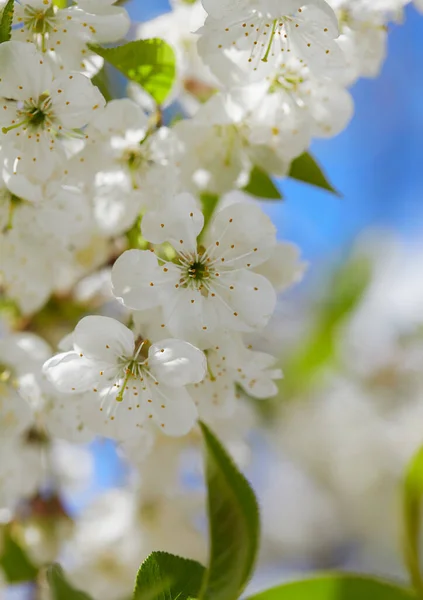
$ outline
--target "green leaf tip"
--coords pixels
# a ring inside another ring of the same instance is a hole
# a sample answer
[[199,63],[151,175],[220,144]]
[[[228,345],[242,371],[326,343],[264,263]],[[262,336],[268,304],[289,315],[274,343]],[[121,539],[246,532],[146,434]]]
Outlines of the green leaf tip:
[[333,187],[324,173],[321,167],[313,156],[310,153],[306,152],[294,159],[290,166],[289,177],[325,190],[331,192],[339,197],[343,197],[341,193]]
[[153,552],[142,564],[138,572],[133,599],[136,600],[187,600],[197,597],[205,574],[205,568],[198,562],[163,552]]
[[6,527],[3,531],[1,554],[0,555],[0,568],[3,572],[7,581],[12,584],[33,581],[37,578],[38,569],[32,562],[24,550],[13,537],[10,527]]
[[239,471],[220,442],[206,425],[200,421],[205,447],[205,459],[208,494],[208,509],[210,540],[209,563],[198,600],[237,600],[251,577],[255,564],[258,547],[260,528],[259,507],[254,493],[246,479]]
[[412,583],[418,594],[419,598],[423,598],[423,580],[420,568],[420,539],[422,515],[423,485],[423,446],[414,455],[407,466],[404,479],[403,492],[404,539],[403,543],[405,563],[408,569]]
[[84,592],[74,589],[72,585],[66,580],[62,567],[56,563],[47,568],[47,578],[50,588],[52,600],[93,600],[90,596]]
[[271,177],[264,171],[258,167],[253,167],[250,174],[250,178],[248,183],[242,190],[242,191],[260,199],[267,200],[280,200],[284,198],[281,193],[274,183]]
[[2,12],[0,20],[0,43],[8,41],[11,39],[13,19],[14,15],[14,0],[8,0]]

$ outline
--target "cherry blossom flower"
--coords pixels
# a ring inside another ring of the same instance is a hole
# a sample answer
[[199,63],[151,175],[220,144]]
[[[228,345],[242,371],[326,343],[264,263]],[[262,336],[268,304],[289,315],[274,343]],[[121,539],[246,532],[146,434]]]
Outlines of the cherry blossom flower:
[[0,123],[2,127],[1,143],[5,155],[11,154],[16,159],[14,172],[23,172],[40,180],[45,180],[51,176],[58,164],[65,161],[64,151],[58,136],[75,136],[74,130],[85,127],[97,110],[104,105],[105,100],[99,91],[88,78],[79,73],[68,74],[55,78],[50,67],[33,45],[12,41],[0,45],[0,94],[3,98],[3,106],[0,115]]
[[152,344],[142,339],[136,339],[131,331],[119,322],[108,317],[90,316],[80,320],[73,334],[73,350],[56,355],[45,363],[44,370],[48,378],[60,392],[69,394],[89,392],[99,397],[99,402],[93,397],[90,402],[94,410],[101,411],[98,415],[99,422],[103,414],[114,424],[120,439],[136,434],[138,429],[151,418],[169,435],[183,435],[190,430],[196,420],[196,408],[185,387],[189,384],[201,381],[205,376],[206,362],[204,354],[189,343],[174,339],[168,339]]
[[18,26],[12,30],[12,40],[35,44],[55,69],[62,70],[88,71],[94,74],[102,65],[102,60],[88,50],[88,43],[106,43],[115,42],[127,35],[130,25],[130,21],[125,8],[113,6],[116,0],[82,0],[69,8],[59,9],[52,0],[21,0],[15,3],[14,23]]
[[149,309],[160,303],[163,309],[163,322],[173,334],[185,339],[197,339],[198,335],[210,333],[219,327],[239,331],[248,331],[263,327],[269,319],[275,307],[276,297],[273,287],[264,277],[253,272],[254,267],[264,262],[271,254],[276,243],[274,225],[256,204],[237,203],[223,209],[217,213],[210,228],[205,231],[204,242],[197,244],[197,238],[203,229],[204,218],[193,197],[187,194],[180,194],[165,212],[150,212],[145,215],[142,225],[142,231],[145,238],[154,244],[171,243],[175,252],[174,262],[162,260],[150,251],[129,250],[116,261],[112,271],[112,282],[115,296],[127,307],[136,310]]
[[242,74],[256,78],[261,78],[273,70],[281,57],[291,53],[299,58],[315,72],[321,75],[329,75],[342,69],[345,63],[343,55],[335,41],[339,34],[337,17],[326,0],[239,0],[235,3],[231,0],[203,0],[203,5],[208,14],[205,25],[197,31],[201,35],[198,45],[199,51],[204,61],[218,77],[222,74],[227,79],[226,71],[237,72],[236,78],[241,84]]

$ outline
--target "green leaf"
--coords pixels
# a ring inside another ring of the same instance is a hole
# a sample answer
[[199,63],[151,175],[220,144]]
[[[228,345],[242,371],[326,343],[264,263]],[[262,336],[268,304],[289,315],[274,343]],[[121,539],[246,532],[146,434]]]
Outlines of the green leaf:
[[406,470],[403,491],[404,533],[404,554],[405,562],[410,574],[413,585],[418,593],[419,597],[423,598],[423,581],[420,569],[420,539],[422,515],[423,485],[423,447],[421,447],[412,458]]
[[219,195],[203,192],[200,197],[201,204],[204,217],[204,226],[203,231],[205,232],[206,228],[212,217],[216,209],[220,199]]
[[205,569],[201,564],[195,561],[186,559],[163,552],[153,552],[142,564],[138,572],[134,594],[134,600],[187,600],[191,598],[197,597],[199,592],[204,575]]
[[359,576],[336,574],[309,580],[291,583],[274,588],[249,598],[248,600],[412,600],[417,598],[410,591],[385,581]]
[[107,102],[110,102],[113,98],[110,89],[110,82],[108,74],[104,65],[103,67],[92,79],[92,83],[99,88],[100,91]]
[[53,4],[57,6],[58,8],[63,9],[67,8],[68,4],[68,1],[66,0],[53,0]]
[[341,195],[332,185],[328,180],[322,169],[313,156],[308,153],[304,153],[294,160],[291,164],[289,175],[292,178],[321,188],[340,196]]
[[8,582],[11,583],[18,583],[32,581],[36,579],[38,570],[32,563],[25,552],[13,537],[9,527],[7,527],[3,530],[2,551],[0,559],[0,567],[3,571]]
[[81,591],[74,589],[66,580],[63,570],[60,565],[54,564],[49,567],[47,571],[47,577],[50,587],[52,600],[92,600],[89,595]]
[[324,298],[319,299],[313,310],[314,320],[305,337],[299,340],[297,347],[292,349],[284,364],[284,373],[285,377],[281,387],[284,397],[289,398],[302,393],[315,386],[322,372],[338,360],[339,334],[343,325],[358,307],[369,284],[372,276],[371,264],[366,256],[357,255],[352,257],[333,274],[330,281],[325,285],[326,293]]
[[8,1],[2,13],[0,23],[0,43],[8,41],[11,39],[12,26],[14,13],[14,0],[8,0]]
[[242,191],[258,198],[273,200],[279,200],[283,198],[282,194],[275,185],[269,175],[258,167],[255,167],[251,170],[249,183],[242,189]]
[[123,45],[111,48],[104,48],[99,46],[89,45],[90,49],[98,54],[131,80],[141,85],[154,99],[159,106],[164,103],[172,88],[176,73],[176,59],[173,49],[164,41],[157,38],[133,41]]
[[260,525],[258,505],[253,491],[244,476],[239,472],[223,447],[206,425],[200,422],[206,450],[205,461],[208,495],[208,511],[210,536],[209,567],[206,573],[199,598],[211,600],[237,600],[248,582],[254,567],[258,546]]

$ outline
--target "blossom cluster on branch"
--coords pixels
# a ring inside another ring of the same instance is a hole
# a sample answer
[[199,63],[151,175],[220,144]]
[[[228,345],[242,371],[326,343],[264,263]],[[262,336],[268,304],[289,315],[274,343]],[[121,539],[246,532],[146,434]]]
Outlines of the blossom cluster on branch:
[[[158,47],[153,67],[146,54],[133,54],[138,64],[122,65],[122,58],[109,61],[130,79],[127,98],[114,97],[102,56],[115,50],[101,47],[122,40],[131,29],[127,11],[113,0],[79,0],[71,5],[53,0],[16,0],[10,34],[0,45],[0,282],[2,315],[12,307],[13,316],[0,343],[0,455],[10,457],[0,463],[0,506],[17,516],[23,500],[33,512],[42,489],[59,494],[70,482],[60,457],[65,443],[84,444],[99,436],[115,439],[142,477],[134,495],[114,499],[126,516],[123,528],[129,535],[136,521],[151,529],[146,545],[130,549],[137,558],[156,546],[169,548],[166,530],[185,523],[187,554],[201,555],[203,546],[189,519],[201,503],[170,499],[169,490],[180,490],[177,473],[185,451],[199,442],[198,418],[215,428],[239,462],[247,460],[247,437],[256,421],[253,401],[277,396],[282,371],[263,334],[274,314],[279,294],[301,280],[306,268],[295,245],[277,238],[276,228],[256,198],[263,198],[259,182],[272,186],[271,177],[293,177],[293,163],[306,155],[313,138],[332,138],[347,126],[355,110],[348,88],[360,77],[376,76],[384,59],[388,24],[399,20],[407,0],[173,0],[171,12],[138,27],[137,37]],[[132,582],[124,569],[111,585],[99,583],[106,570],[87,561],[84,581],[101,598],[113,598],[126,593]],[[176,68],[170,94],[160,103],[149,79],[159,72],[155,85],[162,85],[170,65],[160,64],[161,40],[175,52]],[[118,560],[134,574],[127,547]],[[76,567],[75,577],[82,578],[84,569]],[[101,541],[92,552],[102,553]]]

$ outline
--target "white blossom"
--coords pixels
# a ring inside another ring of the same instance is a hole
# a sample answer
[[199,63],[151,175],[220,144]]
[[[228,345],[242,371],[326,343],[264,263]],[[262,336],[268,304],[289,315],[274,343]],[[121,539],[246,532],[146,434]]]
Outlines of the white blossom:
[[58,164],[63,164],[65,158],[64,151],[58,136],[75,135],[73,130],[85,127],[97,110],[104,105],[104,98],[88,78],[79,73],[68,74],[55,77],[49,65],[33,45],[12,41],[1,44],[0,51],[0,94],[3,98],[3,108],[0,114],[0,122],[3,132],[0,139],[4,153],[15,159],[14,172],[31,175],[40,180],[45,180],[51,176]]
[[272,286],[264,277],[253,272],[254,267],[264,262],[270,255],[276,243],[274,228],[270,220],[257,205],[240,203],[234,204],[218,212],[209,228],[205,232],[204,242],[198,246],[197,238],[203,228],[204,219],[192,196],[184,194],[177,197],[165,212],[150,212],[143,218],[142,231],[145,238],[155,244],[169,242],[175,250],[174,262],[167,261],[149,251],[126,251],[116,262],[112,271],[113,290],[116,297],[126,306],[135,310],[149,309],[159,304],[163,307],[163,323],[172,333],[184,339],[197,338],[199,334],[208,334],[220,326],[230,330],[245,331],[263,327],[269,319],[275,307],[276,297]]
[[19,41],[35,44],[38,48],[57,70],[67,69],[94,73],[102,66],[102,60],[88,50],[88,43],[100,43],[115,42],[124,37],[129,30],[130,21],[125,8],[113,6],[116,1],[102,0],[83,0],[66,9],[59,9],[52,0],[21,0],[15,4],[14,22],[18,27],[12,31],[12,39]]
[[87,130],[88,140],[85,148],[72,159],[76,170],[87,184],[87,191],[93,197],[94,207],[94,216],[101,231],[108,235],[117,235],[129,229],[144,208],[166,204],[167,198],[175,192],[178,184],[178,173],[175,163],[176,141],[171,131],[163,127],[154,132],[150,130],[151,123],[149,117],[136,103],[129,99],[120,99],[109,102],[106,108],[96,114]]
[[187,384],[201,381],[205,375],[206,361],[203,353],[192,345],[180,340],[166,339],[151,345],[144,339],[136,339],[131,331],[116,320],[107,317],[91,316],[81,320],[75,329],[73,337],[73,350],[59,354],[46,362],[44,369],[49,380],[64,394],[91,392],[93,397],[86,400],[90,412],[99,411],[97,418],[100,423],[103,417],[110,422],[120,440],[135,434],[150,418],[169,435],[183,435],[190,430],[196,420],[196,410],[193,402],[185,388]]
[[325,0],[311,0],[305,4],[304,0],[241,0],[235,3],[229,0],[203,0],[203,5],[208,13],[204,26],[197,32],[201,35],[198,46],[202,57],[218,77],[226,71],[225,78],[232,77],[232,83],[242,84],[242,78],[246,76],[262,78],[274,69],[281,56],[291,53],[299,58],[316,73],[323,75],[336,74],[344,65],[343,55],[335,41],[339,34],[336,15]]

